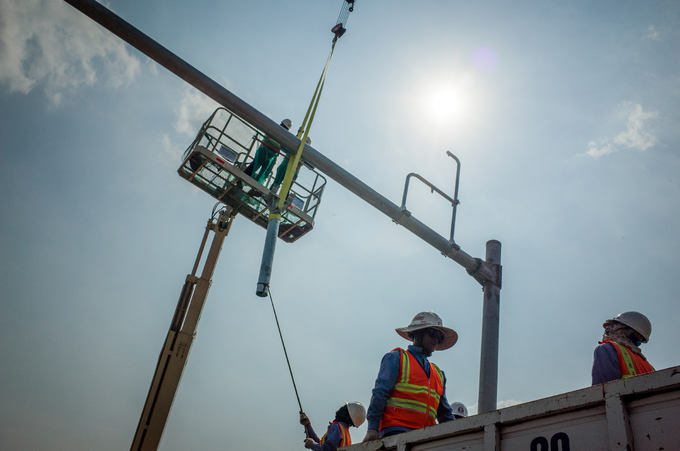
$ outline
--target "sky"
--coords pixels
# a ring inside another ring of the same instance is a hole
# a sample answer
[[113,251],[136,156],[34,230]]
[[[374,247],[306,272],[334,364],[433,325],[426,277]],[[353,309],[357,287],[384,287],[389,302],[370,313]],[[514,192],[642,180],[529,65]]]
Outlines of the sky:
[[[456,168],[446,150],[460,158],[461,170],[455,240],[468,255],[483,258],[488,239],[502,242],[502,279],[498,399],[500,408],[590,386],[591,353],[601,338],[603,321],[630,309],[645,313],[654,325],[651,339],[641,349],[657,370],[678,365],[680,179],[680,3],[671,0],[470,2],[434,0],[358,1],[336,50],[311,134],[314,148],[399,205],[406,175],[414,171],[452,195]],[[116,450],[129,448],[184,279],[191,269],[215,200],[177,176],[182,154],[217,104],[59,0],[0,0],[0,341],[0,447],[4,450]],[[448,401],[461,401],[476,413],[483,296],[480,285],[456,264],[330,179],[312,231],[294,244],[278,243],[271,288],[302,406],[320,433],[345,401],[368,403],[382,355],[408,343],[394,332],[420,311],[434,311],[460,335],[457,345],[430,358],[446,372]],[[270,304],[254,294],[266,230],[238,215],[225,243],[160,449],[303,449],[296,399]],[[273,120],[292,118],[295,130],[301,122],[328,53],[341,0],[211,1],[110,0],[104,5]],[[414,216],[448,239],[452,207],[425,187],[412,182],[407,206]],[[355,443],[362,439],[367,425],[351,431]]]

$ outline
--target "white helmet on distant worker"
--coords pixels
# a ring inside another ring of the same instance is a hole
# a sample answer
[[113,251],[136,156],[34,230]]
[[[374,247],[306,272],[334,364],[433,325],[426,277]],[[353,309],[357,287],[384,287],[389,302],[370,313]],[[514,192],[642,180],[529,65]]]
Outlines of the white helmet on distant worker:
[[354,426],[358,427],[363,424],[366,418],[366,410],[364,406],[359,402],[350,402],[346,403],[347,409]]
[[617,322],[626,325],[640,334],[643,338],[643,343],[647,343],[652,331],[652,325],[648,318],[639,312],[631,311],[629,312],[625,312],[618,315],[614,318],[606,321],[603,325],[605,328],[613,322]]
[[306,145],[311,145],[312,141],[310,137],[307,137],[306,140]]
[[466,407],[463,403],[459,402],[454,402],[450,404],[453,411],[454,416],[457,418],[463,418],[468,416],[468,411]]
[[292,121],[289,119],[284,119],[280,124],[281,126],[287,130],[290,130],[292,126]]

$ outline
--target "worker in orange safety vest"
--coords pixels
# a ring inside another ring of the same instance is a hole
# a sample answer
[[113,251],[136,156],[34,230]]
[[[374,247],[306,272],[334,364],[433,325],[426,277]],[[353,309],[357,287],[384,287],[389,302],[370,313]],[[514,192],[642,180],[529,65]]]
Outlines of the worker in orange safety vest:
[[647,343],[651,334],[652,328],[650,321],[646,316],[638,312],[631,311],[620,314],[614,318],[606,321],[603,325],[605,329],[603,339],[595,350],[592,371],[592,385],[606,383],[611,381],[651,372],[655,370],[642,353],[639,347],[642,343]]
[[307,437],[304,441],[305,447],[314,451],[334,451],[340,447],[348,446],[352,444],[349,427],[353,426],[358,427],[365,421],[366,415],[366,411],[363,405],[358,402],[348,402],[336,411],[335,418],[321,439],[319,439],[312,427],[309,419],[305,413],[300,412],[300,422],[305,428]]
[[446,350],[456,343],[458,336],[454,330],[443,326],[441,318],[432,311],[418,313],[409,326],[395,329],[400,336],[414,342],[406,350],[397,348],[384,356],[376,380],[367,414],[368,428],[364,441],[372,440],[420,428],[455,419],[453,412],[445,394],[446,378],[443,371],[427,360],[435,350]]

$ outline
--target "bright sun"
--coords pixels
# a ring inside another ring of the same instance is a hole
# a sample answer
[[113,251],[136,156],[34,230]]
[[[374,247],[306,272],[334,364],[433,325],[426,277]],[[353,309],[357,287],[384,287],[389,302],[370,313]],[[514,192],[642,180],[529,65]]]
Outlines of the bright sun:
[[455,116],[461,113],[464,108],[464,100],[462,95],[449,88],[442,88],[431,91],[426,101],[427,105],[426,106],[434,117],[444,120],[453,118]]

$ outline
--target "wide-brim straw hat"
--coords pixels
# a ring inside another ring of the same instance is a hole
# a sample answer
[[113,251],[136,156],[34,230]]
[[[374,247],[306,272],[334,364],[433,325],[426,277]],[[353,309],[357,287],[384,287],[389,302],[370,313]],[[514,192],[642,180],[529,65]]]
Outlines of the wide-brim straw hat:
[[408,334],[415,331],[428,328],[433,328],[441,331],[445,336],[444,340],[437,345],[434,349],[437,350],[444,350],[454,346],[458,339],[458,335],[456,331],[447,327],[444,327],[441,318],[434,312],[427,311],[418,313],[413,319],[409,326],[397,328],[395,329],[398,334],[407,340],[412,341]]

